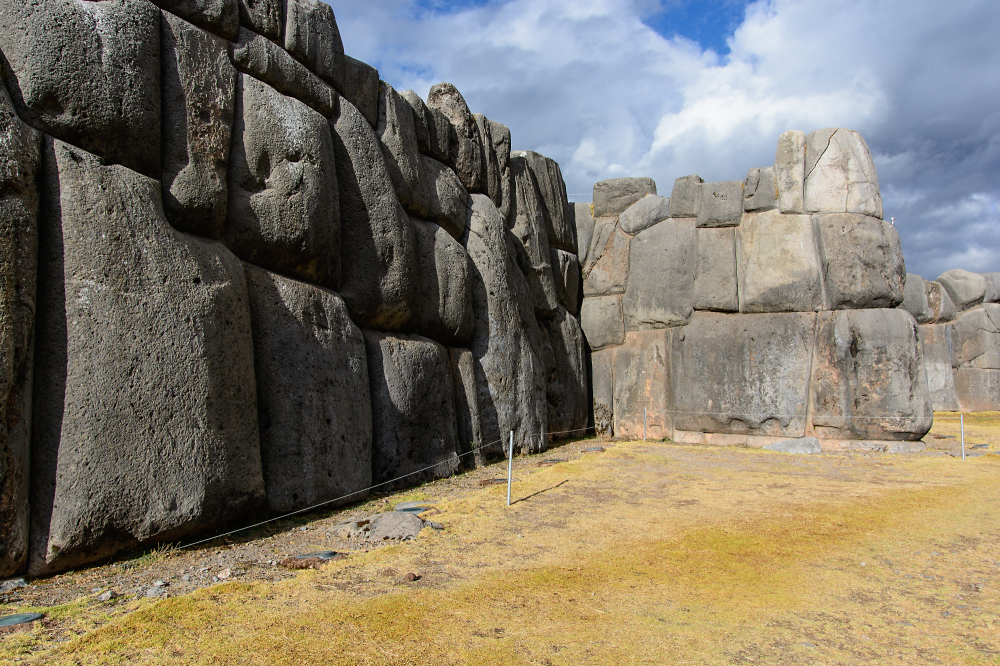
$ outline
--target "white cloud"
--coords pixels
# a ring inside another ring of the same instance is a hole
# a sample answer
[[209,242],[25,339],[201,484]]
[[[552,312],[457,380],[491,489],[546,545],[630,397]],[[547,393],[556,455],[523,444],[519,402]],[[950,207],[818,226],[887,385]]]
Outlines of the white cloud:
[[772,163],[777,136],[789,127],[807,131],[829,126],[851,127],[863,133],[875,154],[888,215],[896,215],[910,270],[932,277],[950,267],[1000,271],[996,203],[1000,195],[1000,41],[1000,15],[992,0],[954,0],[946,5],[928,0],[760,0],[748,6],[745,19],[728,41],[731,53],[723,58],[683,38],[665,39],[641,22],[654,3],[636,0],[497,0],[463,11],[427,11],[412,0],[332,0],[348,52],[379,67],[382,77],[399,89],[412,88],[424,96],[432,84],[446,79],[458,85],[472,108],[510,126],[515,148],[538,150],[560,161],[571,194],[588,192],[596,180],[628,174],[655,177],[662,194],[668,194],[675,177],[695,172],[710,180],[742,179],[748,168]]

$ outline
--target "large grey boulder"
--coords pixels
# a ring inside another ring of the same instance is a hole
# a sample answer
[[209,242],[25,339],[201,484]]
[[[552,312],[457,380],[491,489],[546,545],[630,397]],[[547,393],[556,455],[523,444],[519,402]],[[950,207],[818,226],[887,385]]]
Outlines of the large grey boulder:
[[825,312],[818,314],[816,346],[813,362],[811,392],[812,434],[822,439],[920,440],[929,430],[933,421],[933,413],[916,323],[907,312],[897,309],[868,309]]
[[822,452],[822,448],[819,440],[814,437],[804,437],[795,439],[783,441],[765,445],[763,448],[767,450],[799,455],[806,454],[817,454]]
[[676,178],[670,198],[670,216],[675,218],[698,217],[702,196],[702,192],[704,181],[699,175],[695,174]]
[[283,28],[283,0],[238,0],[240,24],[280,44]]
[[986,282],[986,289],[984,297],[984,303],[996,303],[1000,302],[1000,272],[982,274]]
[[372,418],[372,482],[387,488],[397,488],[416,485],[427,480],[449,476],[459,467],[459,451],[449,351],[440,344],[419,336],[394,334],[365,330],[364,336],[368,357],[368,374],[370,386]]
[[264,500],[248,297],[242,265],[223,245],[175,232],[162,215],[159,183],[120,166],[103,166],[100,159],[56,140],[46,142],[45,209],[40,228],[39,281],[32,460],[32,497],[30,574],[36,576],[83,565],[147,542],[175,540],[247,515]]
[[269,39],[241,27],[238,40],[232,46],[232,62],[238,70],[268,84],[275,89],[308,105],[327,118],[334,118],[339,111],[339,97],[336,91],[304,65],[290,56],[286,51]]
[[[449,354],[451,363],[458,442],[460,451],[465,454],[461,462],[463,467],[472,468],[485,464],[488,451],[481,447],[485,444],[482,433],[482,420],[480,416],[476,362],[471,350],[463,348],[449,348]],[[495,453],[500,453],[499,446],[494,446],[491,450]]]
[[332,6],[319,0],[285,0],[285,12],[284,47],[286,51],[328,83],[338,89],[343,87],[344,67],[344,48]]
[[371,483],[371,410],[369,402],[366,351],[361,331],[349,318],[345,304],[336,293],[245,264],[256,370],[258,417],[267,505],[271,512],[292,511],[341,498],[352,502],[362,499]]
[[959,314],[951,325],[952,333],[951,338],[952,363],[953,367],[970,367],[980,369],[1000,370],[1000,305],[991,303]]
[[511,431],[515,432],[515,446],[525,451],[537,451],[543,448],[538,435],[547,429],[546,383],[542,361],[539,355],[540,337],[527,284],[516,262],[513,246],[505,221],[490,199],[484,195],[470,195],[467,233],[462,239],[473,265],[472,285],[475,325],[470,345],[474,358],[478,388],[481,437],[490,447],[487,452],[502,452],[501,439],[506,446]]
[[455,86],[449,83],[440,83],[431,87],[426,103],[430,108],[437,109],[445,115],[451,123],[450,140],[449,163],[455,170],[459,177],[470,193],[485,192],[485,166],[483,162],[483,138],[480,134],[478,126],[464,99]]
[[101,2],[81,2],[77,0],[5,0],[0,6],[0,50],[7,62],[2,71],[19,116],[37,129],[96,154],[111,163],[121,164],[152,177],[160,177],[160,10],[143,0],[108,0]]
[[227,175],[235,107],[236,73],[229,59],[229,45],[224,39],[202,30],[167,12],[161,14],[162,116],[162,193],[165,212],[169,221],[179,230],[215,239],[221,238],[227,210]]
[[639,200],[650,194],[657,194],[656,185],[653,179],[645,177],[637,178],[619,178],[606,180],[595,183],[593,190],[593,218],[618,216]]
[[632,239],[619,228],[615,218],[601,218],[595,222],[595,230],[588,255],[587,262],[582,271],[583,283],[583,292],[585,296],[595,296],[624,293],[628,282],[630,246]]
[[403,98],[410,106],[413,111],[419,150],[424,154],[432,157],[441,162],[448,162],[450,151],[450,123],[445,115],[438,110],[429,108],[421,98],[412,89],[400,93]]
[[541,317],[551,316],[557,308],[558,300],[555,276],[553,271],[548,233],[546,229],[544,205],[538,189],[537,182],[526,158],[515,154],[510,160],[512,177],[514,182],[514,196],[508,219],[508,224],[515,239],[518,261],[527,281],[536,313]]
[[958,311],[947,291],[938,281],[926,281],[928,306],[934,311],[934,319],[929,323],[949,322],[954,320],[957,315]]
[[513,154],[524,158],[535,177],[544,207],[546,227],[550,246],[562,250],[575,253],[577,249],[577,241],[574,217],[569,208],[566,187],[559,165],[552,159],[531,151],[519,151]]
[[29,127],[19,119],[4,86],[0,85],[0,226],[0,369],[0,577],[10,577],[22,569],[27,559],[30,474],[31,403],[33,367],[33,333],[35,316],[39,194],[36,180],[41,163],[41,133]]
[[237,38],[239,23],[238,0],[152,0],[157,6],[202,28],[231,41]]
[[955,384],[952,364],[951,343],[951,327],[945,324],[925,324],[917,327],[922,350],[929,395],[934,411],[956,411],[960,409]]
[[963,367],[955,370],[954,379],[956,393],[960,409],[967,412],[994,411],[1000,409],[1000,370],[985,370],[968,367]]
[[[600,437],[609,437],[614,435],[614,355],[618,349],[608,349],[601,351],[597,351],[590,354],[590,373],[592,392],[592,419],[596,435]],[[652,331],[647,333],[654,334],[663,332]]]
[[706,183],[701,186],[701,199],[698,209],[697,222],[698,228],[730,227],[739,226],[744,208],[744,185],[742,181],[725,181],[721,182]]
[[678,329],[662,329],[658,330],[628,332],[623,345],[614,350],[613,388],[614,398],[613,414],[615,436],[636,439],[648,438],[660,440],[672,436],[673,410],[672,363],[673,339]]
[[581,285],[581,271],[579,262],[576,255],[562,250],[552,249],[552,264],[555,275],[558,299],[561,304],[574,316],[578,314],[579,308]]
[[766,167],[750,169],[744,183],[743,193],[744,211],[749,212],[757,212],[776,208],[778,204],[778,195],[774,167]]
[[344,72],[343,87],[338,90],[344,98],[356,108],[373,128],[377,126],[378,116],[379,83],[380,79],[377,69],[361,61],[345,55],[344,60]]
[[697,268],[694,286],[693,305],[694,310],[705,310],[725,312],[739,312],[736,259],[736,230],[732,228],[697,229]]
[[436,223],[411,220],[415,234],[420,291],[420,307],[415,322],[417,331],[422,335],[447,345],[463,345],[470,339],[474,323],[473,316],[469,258],[463,246]]
[[669,218],[669,199],[655,195],[647,195],[625,210],[619,217],[619,226],[623,232],[633,236]]
[[815,214],[813,218],[822,266],[828,308],[834,309],[893,308],[903,301],[906,276],[903,254],[898,233],[893,225],[878,218],[851,213]]
[[693,308],[695,278],[698,262],[698,238],[694,221],[689,219],[669,219],[638,234],[631,242],[627,288],[622,299],[622,305],[627,331],[642,330],[684,325],[689,321]]
[[595,226],[595,221],[592,212],[593,208],[591,204],[585,203],[573,203],[573,209],[577,233],[578,249],[577,253],[581,266],[586,265],[588,258],[588,254]]
[[394,192],[377,138],[365,119],[348,101],[342,99],[341,114],[333,128],[341,213],[341,295],[347,304],[353,321],[363,327],[377,327],[384,330],[403,330],[419,310],[419,288],[414,231]]
[[909,312],[918,324],[928,324],[936,319],[935,312],[928,299],[928,287],[926,281],[919,275],[907,273],[905,277],[904,294],[904,301],[898,306]]
[[468,192],[455,173],[450,167],[428,156],[420,155],[420,173],[421,179],[415,194],[415,214],[436,222],[446,229],[456,239],[462,236],[465,229]]
[[295,278],[335,288],[339,285],[340,218],[334,148],[329,125],[324,117],[297,100],[284,96],[252,77],[240,74],[237,83],[236,115],[230,161],[228,213],[223,234],[224,242],[243,260]]
[[674,426],[678,430],[790,437],[805,436],[807,412],[810,362],[813,349],[815,313],[731,314],[695,312],[690,325],[673,330],[673,380],[675,409]]
[[621,345],[625,339],[625,327],[621,296],[595,296],[584,298],[581,307],[580,320],[589,348],[593,351],[598,351],[607,347]]
[[806,215],[784,215],[775,210],[748,214],[736,232],[740,312],[804,312],[824,309],[824,297],[820,265],[811,218]]
[[869,216],[881,219],[884,214],[877,175],[871,154],[865,141],[856,131],[844,129],[830,128],[813,132],[806,137],[806,157],[804,187],[804,212],[821,213],[845,212]]
[[961,269],[953,269],[939,276],[936,281],[941,285],[948,294],[959,312],[967,310],[982,303],[985,297],[987,284],[986,280],[982,275]]
[[546,395],[548,407],[548,432],[555,440],[570,437],[581,437],[585,434],[590,408],[583,333],[578,320],[561,306],[552,319],[541,321],[540,326],[544,348],[549,352],[546,364]]
[[806,148],[806,136],[804,132],[797,130],[790,130],[785,132],[780,136],[778,141],[774,166],[774,171],[779,210],[783,213],[800,214],[805,212],[804,201],[804,191]]

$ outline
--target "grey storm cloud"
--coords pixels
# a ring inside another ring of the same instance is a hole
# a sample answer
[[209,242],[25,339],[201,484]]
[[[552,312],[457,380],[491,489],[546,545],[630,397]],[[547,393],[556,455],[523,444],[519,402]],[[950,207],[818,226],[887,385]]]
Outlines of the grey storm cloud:
[[875,155],[887,217],[895,217],[909,271],[931,279],[951,268],[1000,272],[1000,38],[1000,14],[994,0],[957,0],[947,3],[924,0],[763,0],[749,4],[743,20],[728,39],[730,53],[720,55],[682,37],[663,37],[642,22],[664,3],[645,0],[518,0],[465,3],[466,9],[450,9],[455,3],[408,0],[332,0],[348,53],[378,66],[381,77],[398,89],[412,88],[424,97],[433,83],[448,80],[460,88],[473,109],[510,126],[515,149],[535,149],[560,161],[572,200],[587,200],[594,181],[619,176],[652,176],[667,196],[675,178],[696,172],[707,180],[742,179],[749,168],[772,164],[777,137],[786,129],[812,130],[833,126],[854,128],[864,135]]

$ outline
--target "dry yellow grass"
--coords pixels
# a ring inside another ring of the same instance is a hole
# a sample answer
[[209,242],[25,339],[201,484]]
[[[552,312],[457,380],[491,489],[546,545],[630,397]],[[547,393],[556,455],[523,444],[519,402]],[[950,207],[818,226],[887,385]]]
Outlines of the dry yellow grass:
[[[426,529],[417,541],[358,555],[281,583],[223,584],[185,596],[137,604],[135,611],[109,621],[85,604],[69,609],[83,635],[33,657],[29,633],[4,638],[4,657],[48,664],[587,664],[1000,663],[1000,592],[995,582],[1000,566],[1000,457],[989,455],[964,461],[941,455],[830,454],[802,458],[756,450],[630,442],[575,460],[541,468],[519,460],[514,507],[504,506],[504,486],[442,496],[433,484],[421,489],[441,511],[432,518],[448,526],[441,534]],[[982,417],[976,436],[996,443],[997,416]],[[424,576],[416,584],[401,581],[408,571]]]

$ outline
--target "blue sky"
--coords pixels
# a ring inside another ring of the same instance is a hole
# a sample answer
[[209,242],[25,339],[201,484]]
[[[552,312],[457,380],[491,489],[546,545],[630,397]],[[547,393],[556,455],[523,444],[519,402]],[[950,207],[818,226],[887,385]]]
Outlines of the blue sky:
[[347,52],[378,67],[382,78],[400,90],[411,88],[424,97],[433,83],[450,80],[462,91],[471,108],[511,127],[514,148],[539,150],[560,162],[572,199],[586,200],[595,181],[617,176],[653,176],[661,194],[669,195],[674,178],[696,172],[707,180],[743,179],[749,168],[772,164],[777,137],[786,129],[812,130],[834,126],[856,128],[867,139],[876,161],[887,217],[895,215],[909,271],[931,279],[950,268],[1000,272],[1000,33],[1000,14],[993,0],[718,0],[337,0],[332,0]]

